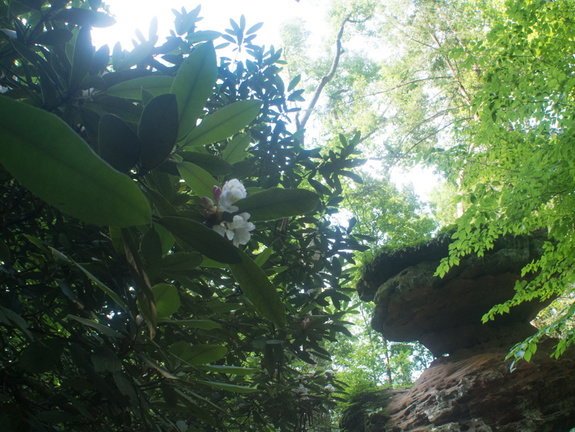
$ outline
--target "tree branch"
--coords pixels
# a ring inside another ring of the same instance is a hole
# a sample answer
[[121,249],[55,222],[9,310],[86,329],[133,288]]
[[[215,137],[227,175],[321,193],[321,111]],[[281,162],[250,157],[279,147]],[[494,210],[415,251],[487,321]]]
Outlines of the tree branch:
[[344,51],[341,42],[346,23],[351,22],[349,15],[342,21],[336,40],[336,50],[331,67],[327,75],[323,76],[320,81],[307,108],[303,111],[304,115],[301,121],[299,119],[299,114],[296,118],[296,122],[297,130],[301,130],[305,128],[310,116],[316,105],[323,90],[328,82],[332,80],[339,65],[340,58]]

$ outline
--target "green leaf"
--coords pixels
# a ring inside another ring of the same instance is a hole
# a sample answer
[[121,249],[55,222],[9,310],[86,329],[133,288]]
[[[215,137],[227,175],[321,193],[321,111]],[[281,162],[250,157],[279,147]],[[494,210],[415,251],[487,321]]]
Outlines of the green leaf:
[[0,305],[0,322],[5,323],[3,324],[10,325],[11,322],[18,327],[23,333],[31,339],[35,339],[34,338],[28,329],[29,326],[26,320],[12,310],[4,307]]
[[297,86],[301,79],[301,75],[299,74],[292,79],[288,85],[288,87],[287,91],[290,92]]
[[179,68],[171,88],[171,93],[176,94],[179,116],[179,128],[178,139],[182,139],[196,126],[196,121],[202,113],[208,98],[212,93],[217,77],[217,63],[215,51],[212,42],[208,42],[195,47],[191,54],[186,58]]
[[170,346],[169,351],[179,359],[193,366],[207,364],[219,360],[228,353],[226,348],[220,345],[202,344],[192,345],[187,342],[179,341]]
[[153,286],[152,290],[156,307],[156,311],[158,319],[167,318],[177,311],[181,307],[180,299],[177,288],[169,284],[163,283]]
[[218,382],[202,380],[194,380],[194,382],[208,386],[216,389],[228,391],[236,393],[249,393],[260,392],[257,388],[241,386],[232,384]]
[[213,195],[213,185],[220,185],[211,174],[202,168],[194,164],[187,162],[178,163],[178,170],[181,176],[196,195],[210,197]]
[[102,334],[114,338],[121,338],[122,336],[121,334],[111,328],[104,325],[100,323],[73,315],[67,315],[67,318],[74,320],[88,327],[90,327],[96,330]]
[[134,49],[126,54],[119,62],[119,64],[115,65],[115,71],[125,70],[144,61],[148,57],[152,55],[154,48],[154,43],[151,41],[146,41],[134,47]]
[[189,162],[199,166],[214,175],[224,175],[231,174],[233,170],[232,165],[218,157],[203,153],[187,151],[183,151],[178,153],[186,162]]
[[260,111],[261,107],[261,102],[252,100],[235,102],[218,110],[214,113],[204,118],[201,123],[190,132],[185,141],[185,146],[201,146],[223,140],[240,131],[248,125],[256,118]]
[[89,26],[98,27],[107,27],[116,23],[115,19],[105,13],[94,11],[88,9],[72,8],[68,8],[60,11],[54,18],[54,19],[81,26],[91,27]]
[[32,343],[21,352],[18,360],[20,367],[31,373],[38,374],[49,371],[51,369],[59,363],[63,347],[61,344],[53,343],[49,344],[37,341]]
[[113,372],[111,373],[121,371],[122,367],[122,363],[114,351],[107,347],[96,347],[93,354],[89,357],[91,361],[94,366],[95,371],[98,373]]
[[246,31],[246,35],[249,35],[254,33],[258,31],[264,24],[263,22],[258,22],[260,23],[257,23],[251,27]]
[[175,236],[194,248],[195,250],[216,261],[229,264],[232,263],[238,263],[242,261],[239,250],[230,242],[211,229],[202,224],[189,219],[178,217],[163,217],[158,222],[167,229]]
[[243,293],[251,302],[259,313],[266,318],[275,323],[281,325],[285,324],[285,309],[278,292],[264,272],[253,260],[242,251],[238,249],[241,258],[241,262],[236,264],[230,264],[230,268],[234,277],[239,284]]
[[115,302],[122,310],[127,311],[128,307],[120,297],[119,295],[106,285],[90,272],[83,266],[66,257],[68,259],[75,265],[90,279],[107,295],[115,301]]
[[140,143],[137,136],[132,129],[123,119],[113,114],[105,114],[100,119],[98,130],[98,151],[99,156],[119,171],[127,173],[134,167],[140,158],[141,148]]
[[233,164],[244,160],[248,156],[247,149],[249,145],[252,137],[248,134],[240,134],[235,137],[228,143],[226,147],[222,153],[222,158],[230,164]]
[[66,29],[56,29],[43,32],[37,37],[35,43],[45,45],[62,45],[68,42],[73,37],[73,33]]
[[161,271],[169,273],[172,272],[187,271],[192,269],[200,265],[202,261],[202,257],[199,253],[181,252],[177,252],[175,253],[169,254],[162,259],[160,264],[161,268]]
[[142,238],[140,244],[140,255],[145,266],[146,273],[150,280],[154,280],[158,277],[160,270],[160,263],[163,253],[161,237],[153,224],[146,232]]
[[169,320],[165,319],[161,321],[161,324],[175,325],[185,327],[196,328],[204,330],[208,330],[217,329],[221,328],[221,325],[213,321],[209,320]]
[[108,65],[110,58],[110,53],[108,45],[102,45],[94,54],[90,66],[89,73],[92,75],[97,75],[104,71]]
[[251,222],[270,220],[299,215],[311,212],[315,210],[319,204],[319,197],[313,192],[301,189],[292,189],[272,188],[252,195],[240,200],[236,204],[241,212],[247,212],[251,215],[250,220]]
[[166,94],[170,92],[174,79],[173,77],[161,75],[151,75],[148,76],[136,78],[116,84],[107,89],[106,92],[108,95],[118,97],[135,100],[141,100],[141,89],[143,88],[150,92],[154,97],[162,94]]
[[70,88],[75,89],[79,87],[83,79],[88,73],[94,52],[94,50],[91,39],[90,27],[81,27],[75,41],[71,75],[70,78]]
[[144,195],[129,177],[116,171],[98,157],[80,137],[65,123],[55,115],[2,96],[0,100],[0,163],[24,186],[39,197],[63,212],[89,223],[119,227],[146,224],[151,221],[151,209]]
[[211,372],[221,373],[233,375],[238,375],[242,376],[251,375],[259,371],[259,369],[255,368],[248,368],[236,366],[216,365],[206,365],[199,368],[205,370]]
[[173,148],[177,138],[178,130],[178,113],[176,97],[172,94],[163,94],[152,99],[144,108],[138,128],[138,135],[141,145],[142,152],[140,158],[142,165],[142,169],[145,171],[155,168],[166,160]]
[[210,41],[214,40],[221,36],[221,32],[207,30],[205,31],[197,31],[193,33],[188,35],[186,39],[191,44],[199,42]]

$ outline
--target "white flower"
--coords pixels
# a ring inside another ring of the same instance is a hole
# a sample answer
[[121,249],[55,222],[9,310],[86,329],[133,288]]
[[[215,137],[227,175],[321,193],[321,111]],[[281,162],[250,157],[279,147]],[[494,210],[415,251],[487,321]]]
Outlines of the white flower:
[[229,224],[229,229],[233,231],[234,235],[230,240],[232,240],[235,246],[247,244],[251,236],[250,231],[255,230],[255,225],[247,220],[251,217],[249,213],[244,212],[234,216],[231,224]]
[[328,393],[332,393],[335,392],[335,389],[332,384],[329,384],[324,387],[324,388]]
[[255,230],[255,225],[247,220],[251,217],[249,213],[245,212],[234,216],[232,222],[224,221],[217,225],[214,225],[213,228],[216,232],[232,241],[235,246],[243,245],[247,244],[250,239],[251,235],[250,231]]
[[221,194],[218,205],[221,210],[226,212],[231,213],[238,211],[238,207],[234,205],[237,201],[248,196],[245,188],[238,179],[232,179],[225,183],[221,190]]
[[304,396],[308,395],[308,391],[306,387],[302,384],[300,384],[298,388],[292,388],[291,390],[298,396]]

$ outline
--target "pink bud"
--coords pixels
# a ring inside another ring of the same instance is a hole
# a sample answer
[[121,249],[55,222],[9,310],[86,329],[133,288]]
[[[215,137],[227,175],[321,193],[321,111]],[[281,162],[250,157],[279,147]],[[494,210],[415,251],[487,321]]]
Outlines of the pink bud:
[[213,187],[213,195],[216,202],[219,202],[222,192],[222,190],[219,186],[215,185]]
[[210,209],[210,210],[214,207],[214,203],[213,202],[210,198],[206,197],[202,197],[202,202],[205,208]]

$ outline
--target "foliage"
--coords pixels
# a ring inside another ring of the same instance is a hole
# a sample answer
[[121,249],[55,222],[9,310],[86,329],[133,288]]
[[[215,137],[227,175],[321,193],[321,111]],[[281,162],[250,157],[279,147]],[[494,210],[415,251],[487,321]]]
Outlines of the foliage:
[[[243,17],[224,33],[196,30],[200,9],[175,11],[175,31],[160,45],[154,24],[131,50],[91,46],[90,28],[114,23],[97,1],[41,1],[0,1],[0,122],[1,199],[3,211],[0,227],[0,294],[2,403],[0,417],[3,430],[107,430],[240,431],[306,430],[313,419],[333,406],[333,377],[318,372],[310,374],[303,365],[330,359],[324,344],[346,330],[344,318],[349,304],[344,263],[353,263],[352,251],[366,249],[351,234],[329,220],[341,201],[342,179],[357,162],[358,135],[348,142],[343,136],[329,152],[301,147],[298,135],[289,131],[286,87],[279,76],[281,52],[253,44],[258,24],[248,28]],[[237,216],[256,225],[246,246],[237,247],[211,228],[222,224],[233,233]],[[247,188],[230,212],[222,210],[219,195],[234,178]],[[222,49],[241,51],[244,61],[230,60]]]
[[[361,129],[364,154],[384,168],[399,163],[409,164],[422,162],[431,165],[447,179],[435,214],[445,223],[451,223],[460,215],[451,255],[438,270],[441,275],[468,253],[482,254],[501,235],[526,233],[541,229],[548,232],[549,240],[541,259],[525,267],[524,272],[536,275],[534,282],[518,284],[515,298],[494,308],[484,319],[491,319],[522,301],[560,297],[561,303],[553,304],[539,333],[514,349],[513,354],[529,359],[538,340],[545,335],[562,336],[555,355],[560,355],[573,341],[573,272],[570,264],[575,254],[572,247],[573,225],[571,132],[573,102],[572,79],[573,23],[569,16],[573,1],[548,2],[542,0],[461,2],[404,0],[385,3],[358,0],[353,2],[334,2],[331,9],[334,34],[343,18],[352,15],[357,21],[346,28],[339,71],[325,88],[324,108],[317,108],[325,129],[346,133]],[[314,81],[312,70],[303,75],[302,82]],[[324,55],[323,71],[331,56]],[[314,64],[308,69],[323,70]]]
[[[523,273],[535,275],[533,282],[517,284],[515,297],[502,305],[495,306],[483,319],[488,320],[522,302],[534,299],[546,299],[560,296],[570,299],[575,276],[572,266],[575,251],[573,247],[574,223],[572,128],[574,103],[572,76],[574,72],[572,58],[574,23],[567,15],[574,5],[572,1],[553,2],[526,0],[506,3],[506,18],[493,27],[485,42],[477,42],[470,57],[481,68],[482,88],[474,95],[473,106],[478,118],[471,132],[474,150],[453,158],[463,172],[461,183],[465,212],[458,222],[458,229],[450,256],[439,270],[441,274],[468,252],[481,254],[492,246],[495,239],[504,234],[522,234],[540,230],[547,231],[549,241],[545,244],[543,256],[523,269]],[[534,337],[516,347],[512,353],[529,360],[537,341],[546,334],[561,334],[562,338],[555,355],[559,355],[575,340],[571,323],[574,310],[572,306],[552,318]]]

